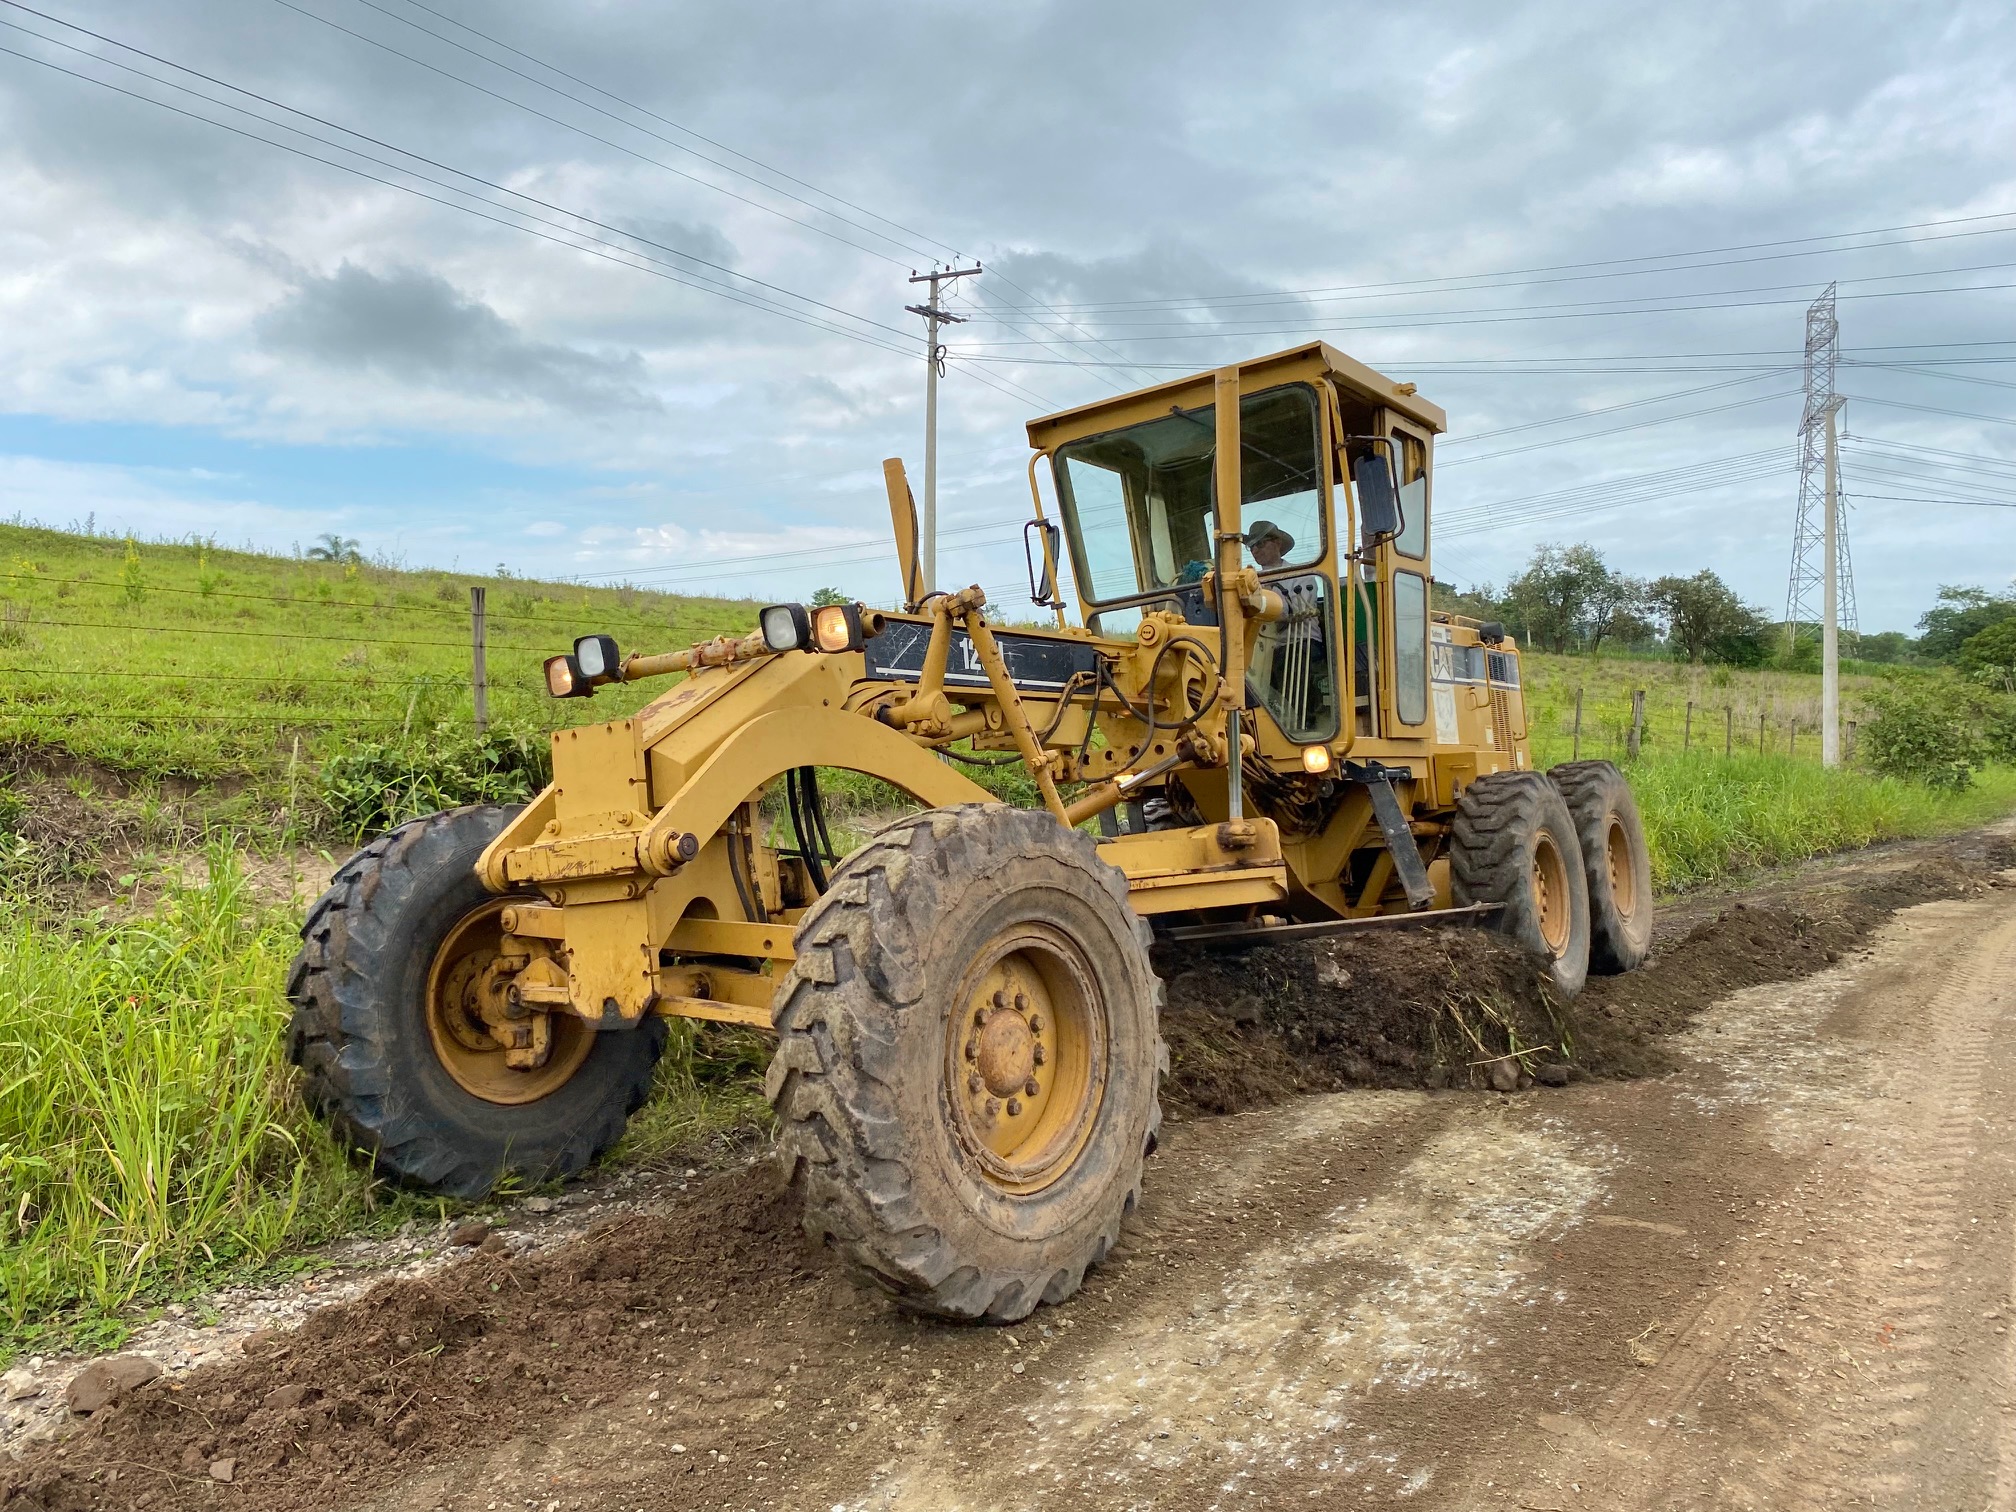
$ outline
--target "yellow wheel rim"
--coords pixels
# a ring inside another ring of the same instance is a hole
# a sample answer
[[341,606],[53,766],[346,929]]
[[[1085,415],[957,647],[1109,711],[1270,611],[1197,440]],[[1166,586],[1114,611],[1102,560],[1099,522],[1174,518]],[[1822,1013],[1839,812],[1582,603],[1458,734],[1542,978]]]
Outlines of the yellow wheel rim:
[[1107,1031],[1096,981],[1080,949],[1061,933],[1040,925],[1018,925],[990,939],[957,992],[946,1035],[945,1090],[957,1141],[989,1187],[1020,1195],[1040,1190],[1064,1174],[1088,1141],[1106,1088]]
[[503,1047],[490,1034],[483,1015],[484,993],[495,989],[487,971],[501,952],[503,899],[488,899],[459,920],[442,942],[430,966],[426,990],[426,1019],[431,1044],[439,1064],[462,1089],[494,1105],[522,1105],[547,1097],[569,1081],[592,1049],[594,1031],[570,1012],[551,1015],[551,1050],[542,1065],[523,1070],[507,1065]]
[[1606,865],[1611,894],[1619,914],[1627,919],[1635,915],[1637,904],[1637,877],[1629,837],[1621,818],[1612,815],[1606,829]]
[[1572,900],[1565,860],[1550,834],[1542,833],[1536,837],[1532,858],[1532,880],[1536,918],[1543,941],[1550,954],[1557,958],[1564,954],[1572,936]]

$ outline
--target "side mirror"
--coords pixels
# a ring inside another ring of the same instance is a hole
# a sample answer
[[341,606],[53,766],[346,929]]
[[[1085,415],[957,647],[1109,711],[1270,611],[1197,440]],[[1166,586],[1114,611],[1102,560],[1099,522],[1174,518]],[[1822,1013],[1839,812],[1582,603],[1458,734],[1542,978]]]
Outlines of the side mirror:
[[1024,525],[1025,549],[1032,601],[1039,606],[1049,608],[1060,606],[1054,567],[1060,555],[1062,546],[1060,529],[1053,521],[1031,519]]
[[1361,537],[1368,546],[1400,535],[1403,522],[1388,459],[1383,454],[1374,453],[1359,457],[1353,465],[1353,477],[1356,488]]

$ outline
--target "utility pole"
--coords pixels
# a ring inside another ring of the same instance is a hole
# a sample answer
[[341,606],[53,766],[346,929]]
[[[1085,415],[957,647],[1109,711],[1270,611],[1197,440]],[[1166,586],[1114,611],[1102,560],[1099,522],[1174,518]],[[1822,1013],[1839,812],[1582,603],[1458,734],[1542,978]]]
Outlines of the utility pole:
[[937,523],[936,498],[936,435],[937,385],[945,355],[937,337],[942,324],[961,323],[965,320],[944,310],[939,303],[941,283],[979,274],[983,270],[977,263],[971,268],[938,270],[910,277],[909,283],[928,283],[931,289],[926,304],[905,306],[906,311],[923,317],[926,325],[926,418],[922,536],[920,555],[925,593],[937,590],[936,551]]

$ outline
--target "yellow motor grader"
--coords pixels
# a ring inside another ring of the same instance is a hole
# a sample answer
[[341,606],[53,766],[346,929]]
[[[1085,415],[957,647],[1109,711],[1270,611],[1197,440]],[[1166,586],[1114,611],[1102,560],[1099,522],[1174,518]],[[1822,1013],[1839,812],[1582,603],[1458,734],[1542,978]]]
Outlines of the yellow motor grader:
[[[748,635],[653,655],[589,635],[546,665],[555,697],[684,673],[631,716],[554,734],[551,784],[524,808],[465,807],[402,825],[350,858],[308,917],[290,981],[293,1054],[316,1106],[394,1178],[462,1196],[578,1172],[612,1143],[643,1100],[671,1017],[759,1026],[778,1037],[767,1080],[784,1172],[803,1193],[806,1227],[912,1310],[950,1318],[1012,1320],[1073,1293],[1137,1203],[1166,1064],[1150,948],[1157,935],[1218,944],[1411,923],[1486,923],[1538,955],[1561,995],[1645,958],[1652,928],[1647,854],[1629,787],[1607,762],[1531,770],[1518,648],[1500,625],[1435,611],[1430,594],[1433,449],[1443,410],[1320,342],[1033,420],[1027,553],[1041,627],[997,624],[977,587],[946,591],[921,579],[914,506],[899,461],[885,464],[904,608],[769,606]],[[819,794],[822,768],[872,774],[919,807],[837,856]],[[1007,762],[1027,769],[1041,807],[1005,805],[966,773]]]

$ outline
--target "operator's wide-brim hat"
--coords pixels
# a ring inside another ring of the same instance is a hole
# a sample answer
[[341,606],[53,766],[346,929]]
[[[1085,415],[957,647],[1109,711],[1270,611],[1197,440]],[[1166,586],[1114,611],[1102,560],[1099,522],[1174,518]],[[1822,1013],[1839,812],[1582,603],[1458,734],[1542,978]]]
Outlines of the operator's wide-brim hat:
[[1244,540],[1249,550],[1255,548],[1269,538],[1279,541],[1284,555],[1294,547],[1294,537],[1271,521],[1262,519],[1255,522],[1245,535]]

